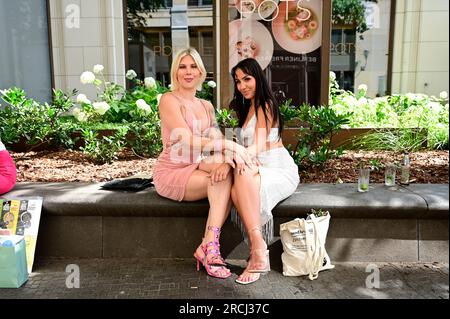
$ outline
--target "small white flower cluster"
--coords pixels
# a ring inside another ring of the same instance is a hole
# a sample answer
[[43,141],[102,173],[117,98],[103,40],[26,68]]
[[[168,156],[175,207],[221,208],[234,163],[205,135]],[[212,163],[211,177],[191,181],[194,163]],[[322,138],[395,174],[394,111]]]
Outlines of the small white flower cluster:
[[86,71],[82,73],[80,77],[80,82],[85,85],[94,83],[95,79],[96,79],[94,73],[93,73],[89,71]]
[[104,68],[104,66],[100,64],[96,64],[93,68],[93,72],[89,71],[86,71],[81,74],[80,78],[80,82],[85,85],[87,84],[91,84],[95,83],[96,78],[95,74],[100,74],[103,72]]
[[361,91],[367,92],[368,90],[368,86],[365,84],[361,84],[358,86],[358,90]]
[[128,70],[126,74],[126,78],[129,80],[132,80],[137,77],[137,73],[133,70],[131,69],[129,70]]
[[153,89],[157,87],[157,85],[155,79],[152,77],[146,77],[144,80],[144,84],[146,88],[151,89]]
[[[72,114],[78,121],[82,122],[86,122],[91,116],[96,114],[102,116],[110,109],[110,105],[106,102],[102,101],[93,103],[89,100],[85,94],[79,94],[76,99],[77,103],[82,107],[77,107],[72,110]],[[101,83],[101,81],[96,79],[96,74],[100,74],[104,71],[104,66],[100,64],[96,64],[93,68],[93,72],[89,71],[83,72],[80,77],[80,82],[83,84],[95,84],[97,85]],[[92,114],[88,111],[83,108],[83,103],[91,106],[94,114]],[[107,83],[104,84],[107,85]]]
[[81,108],[77,107],[73,109],[72,114],[79,122],[86,122],[88,118],[88,117],[87,113],[81,110]]
[[97,114],[102,115],[103,115],[110,109],[110,105],[106,102],[96,102],[92,104],[92,105]]
[[137,108],[141,110],[145,113],[149,113],[151,111],[151,107],[147,104],[145,100],[141,99],[138,99],[136,102],[136,104]]
[[336,80],[336,74],[332,71],[330,71],[330,81],[333,82]]

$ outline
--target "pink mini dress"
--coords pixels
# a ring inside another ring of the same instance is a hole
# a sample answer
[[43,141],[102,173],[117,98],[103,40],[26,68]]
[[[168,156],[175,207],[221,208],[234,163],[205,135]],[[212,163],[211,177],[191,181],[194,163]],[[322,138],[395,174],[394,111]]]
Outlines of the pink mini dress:
[[7,150],[0,150],[0,195],[10,191],[14,187],[16,180],[16,168],[14,162]]
[[[170,132],[163,122],[161,124],[161,130],[163,146],[163,150],[156,162],[153,173],[153,181],[156,190],[159,195],[175,201],[182,201],[185,194],[185,189],[189,179],[192,174],[199,166],[204,157],[200,152],[195,152],[185,146],[184,148],[182,143],[174,141],[182,132]],[[208,119],[206,125],[202,126],[201,121],[196,118],[193,110],[182,102],[175,94],[171,93],[180,103],[179,107],[181,108],[184,118],[193,135],[208,136],[209,131],[212,126],[212,117],[210,113],[202,100],[200,101],[206,112]],[[174,138],[171,141],[171,133]]]

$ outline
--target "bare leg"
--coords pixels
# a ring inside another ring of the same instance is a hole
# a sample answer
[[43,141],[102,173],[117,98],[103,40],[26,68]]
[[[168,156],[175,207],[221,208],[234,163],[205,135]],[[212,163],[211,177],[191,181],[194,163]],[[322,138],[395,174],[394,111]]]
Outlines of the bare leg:
[[[201,245],[197,249],[195,254],[202,259],[205,254],[202,246],[207,247],[208,251],[215,248],[212,246],[205,246],[209,243],[219,242],[220,229],[228,217],[231,207],[231,200],[230,196],[232,181],[231,171],[224,181],[212,185],[210,177],[210,172],[222,163],[206,163],[202,162],[198,170],[194,171],[187,184],[184,199],[186,201],[194,201],[208,197],[210,208],[205,228],[204,237]],[[224,277],[230,273],[228,269],[222,266],[213,267],[213,273]],[[224,263],[219,257],[215,257],[212,253],[207,255],[208,262],[219,263]]]
[[225,222],[230,212],[232,203],[230,194],[232,182],[232,172],[228,175],[227,179],[219,183],[211,185],[210,172],[222,164],[222,156],[220,155],[214,157],[208,158],[201,162],[198,170],[194,171],[187,184],[184,198],[183,201],[196,201],[201,199],[208,198],[210,204],[210,208],[204,234],[205,241],[212,241],[214,238],[214,234],[208,231],[208,226],[219,227],[220,229]]
[[[235,172],[234,177],[234,183],[232,191],[232,197],[238,211],[241,219],[247,231],[251,251],[254,250],[261,249],[266,250],[267,246],[262,237],[260,219],[260,176],[258,170],[248,170],[241,175]],[[250,254],[249,265],[252,264],[252,269],[264,269],[267,262],[265,256],[258,254]],[[244,282],[254,281],[258,279],[260,275],[256,273],[245,272],[237,279]]]

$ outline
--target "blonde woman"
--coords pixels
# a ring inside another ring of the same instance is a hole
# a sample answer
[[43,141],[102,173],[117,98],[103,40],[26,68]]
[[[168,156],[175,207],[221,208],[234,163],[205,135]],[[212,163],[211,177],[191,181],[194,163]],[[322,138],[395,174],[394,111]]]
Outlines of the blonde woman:
[[[159,195],[177,201],[195,201],[208,198],[210,207],[202,242],[194,253],[197,263],[197,271],[202,263],[209,275],[220,278],[228,278],[231,274],[220,254],[220,247],[219,240],[221,228],[229,214],[231,207],[230,195],[232,183],[232,173],[231,166],[235,166],[234,162],[251,167],[252,161],[245,148],[231,141],[223,139],[221,132],[217,129],[213,107],[210,102],[196,98],[196,91],[200,90],[206,76],[206,70],[199,54],[195,49],[189,48],[181,51],[174,57],[171,69],[171,92],[165,93],[161,98],[159,105],[162,132],[163,150],[156,163],[153,176],[155,187]],[[222,154],[228,150],[233,155],[226,161]],[[202,154],[214,152],[215,157],[206,157]]]

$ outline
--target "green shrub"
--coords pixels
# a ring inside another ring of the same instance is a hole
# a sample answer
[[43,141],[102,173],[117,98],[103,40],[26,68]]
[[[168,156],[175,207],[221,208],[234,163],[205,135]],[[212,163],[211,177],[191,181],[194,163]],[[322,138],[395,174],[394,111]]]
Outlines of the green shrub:
[[95,163],[98,164],[110,163],[117,159],[118,153],[124,149],[125,143],[125,138],[129,130],[125,127],[120,127],[114,134],[110,136],[106,136],[98,137],[98,133],[92,130],[87,129],[83,129],[82,133],[85,144],[81,149],[86,156]]
[[13,144],[22,141],[32,149],[42,144],[47,143],[50,145],[61,145],[68,148],[72,147],[74,143],[70,136],[74,129],[73,123],[62,120],[61,115],[67,112],[73,105],[71,98],[77,93],[74,89],[69,95],[59,90],[53,90],[54,96],[52,104],[45,103],[43,104],[28,98],[23,90],[15,87],[6,90],[0,91],[2,100],[7,103],[3,109],[0,109],[0,137],[5,144]]
[[215,115],[217,123],[220,128],[236,128],[238,125],[238,120],[234,111],[225,108],[219,109],[215,108]]
[[399,94],[371,99],[365,96],[366,90],[360,90],[356,95],[351,92],[339,89],[334,76],[330,76],[330,107],[338,114],[351,113],[348,126],[352,128],[395,128],[399,130],[392,132],[385,130],[375,130],[375,136],[359,139],[356,144],[365,149],[384,149],[388,150],[408,148],[415,151],[425,145],[423,134],[417,134],[417,129],[422,132],[426,131],[427,144],[429,149],[448,149],[449,129],[448,119],[449,115],[447,92],[442,92],[440,97],[428,96],[424,94]]
[[323,166],[328,160],[336,157],[342,155],[342,149],[334,150],[330,149],[330,143],[333,136],[341,130],[342,126],[348,124],[348,118],[349,114],[338,114],[331,108],[323,106],[311,106],[307,104],[303,104],[298,110],[298,118],[301,123],[307,123],[299,128],[298,143],[290,150],[295,161],[300,168],[305,168],[311,166]]

